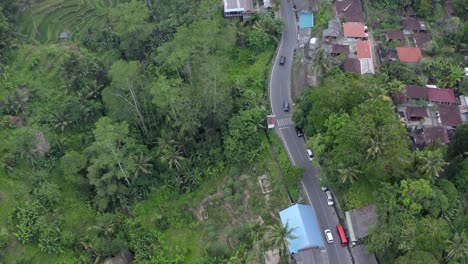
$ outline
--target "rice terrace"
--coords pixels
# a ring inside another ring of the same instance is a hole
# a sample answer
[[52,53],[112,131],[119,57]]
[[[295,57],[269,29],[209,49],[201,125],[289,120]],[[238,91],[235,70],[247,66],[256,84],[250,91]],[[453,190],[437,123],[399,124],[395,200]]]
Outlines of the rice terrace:
[[26,36],[36,40],[42,43],[46,43],[54,41],[58,39],[61,32],[65,32],[69,33],[72,40],[79,39],[80,34],[92,26],[95,27],[103,24],[106,18],[109,8],[115,6],[120,2],[125,2],[122,0],[28,0],[20,2],[23,4],[20,7],[21,10],[18,28],[20,32]]

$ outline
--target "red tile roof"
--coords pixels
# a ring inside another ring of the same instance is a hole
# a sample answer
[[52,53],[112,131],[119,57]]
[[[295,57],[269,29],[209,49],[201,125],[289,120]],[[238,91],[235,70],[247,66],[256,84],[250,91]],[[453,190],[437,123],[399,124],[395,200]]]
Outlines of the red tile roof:
[[414,34],[414,37],[416,44],[417,47],[423,48],[424,44],[432,40],[432,38],[430,34],[423,32],[418,32]]
[[388,31],[386,35],[388,40],[404,40],[405,38],[403,31]]
[[419,133],[414,136],[414,140],[417,145],[421,145],[428,144],[432,143],[436,141],[440,141],[442,144],[446,144],[450,142],[449,141],[446,129],[442,127],[426,127],[422,130],[424,131],[423,133]]
[[422,86],[414,85],[407,85],[406,88],[406,96],[407,98],[416,99],[423,99],[427,100],[428,99],[428,95],[427,88]]
[[403,19],[401,22],[404,29],[407,30],[418,31],[422,29],[421,27],[421,23],[416,19]]
[[368,41],[358,41],[356,45],[357,47],[357,56],[359,59],[368,58],[372,58],[371,53],[370,45]]
[[446,103],[456,103],[456,99],[454,93],[455,92],[451,89],[433,88],[427,88],[428,100],[433,102]]
[[440,105],[439,104],[438,109],[440,116],[441,122],[443,126],[457,126],[462,124],[462,121],[459,108],[457,105]]
[[409,118],[416,117],[428,117],[428,115],[426,107],[407,107],[406,109],[407,115]]
[[345,0],[343,1],[335,1],[335,8],[338,14],[339,15],[344,18],[345,22],[355,22],[364,23],[364,15],[362,7],[361,2],[360,0]]
[[343,45],[336,44],[332,45],[332,53],[341,54],[349,54],[349,46],[347,45]]
[[418,63],[422,58],[422,54],[420,48],[414,47],[397,47],[397,52],[399,60],[405,63]]
[[364,31],[364,24],[360,23],[344,23],[343,26],[344,35],[345,37],[358,38],[363,38],[367,37],[367,35]]
[[347,72],[353,72],[361,74],[361,70],[360,61],[357,59],[349,58],[345,61],[344,66],[344,71]]

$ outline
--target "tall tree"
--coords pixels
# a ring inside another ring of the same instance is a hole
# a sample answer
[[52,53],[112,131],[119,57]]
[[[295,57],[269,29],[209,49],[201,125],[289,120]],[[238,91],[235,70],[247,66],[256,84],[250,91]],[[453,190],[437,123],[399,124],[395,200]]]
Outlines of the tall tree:
[[447,249],[448,250],[447,255],[447,260],[462,261],[466,261],[468,258],[468,239],[464,231],[464,230],[460,233],[455,233],[452,239],[446,241],[449,245]]
[[137,166],[138,155],[147,150],[142,146],[138,145],[135,141],[129,134],[128,126],[125,122],[119,123],[114,123],[108,117],[103,117],[96,123],[96,127],[93,133],[96,140],[85,151],[89,159],[88,176],[90,183],[94,188],[96,193],[95,199],[96,206],[101,210],[107,210],[110,204],[119,205],[136,179],[138,167]]
[[120,48],[126,55],[127,59],[138,59],[142,57],[143,43],[147,40],[151,33],[152,27],[148,20],[150,13],[144,2],[133,0],[126,3],[119,3],[115,8],[111,9],[110,18],[114,26],[114,33],[121,38]]

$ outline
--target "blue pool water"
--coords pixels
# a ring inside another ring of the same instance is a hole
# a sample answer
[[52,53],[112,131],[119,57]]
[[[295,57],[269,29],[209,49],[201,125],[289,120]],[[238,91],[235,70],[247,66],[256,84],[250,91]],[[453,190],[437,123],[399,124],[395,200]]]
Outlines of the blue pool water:
[[313,14],[309,12],[305,13],[301,13],[299,19],[299,25],[300,29],[308,28],[312,28],[313,26]]

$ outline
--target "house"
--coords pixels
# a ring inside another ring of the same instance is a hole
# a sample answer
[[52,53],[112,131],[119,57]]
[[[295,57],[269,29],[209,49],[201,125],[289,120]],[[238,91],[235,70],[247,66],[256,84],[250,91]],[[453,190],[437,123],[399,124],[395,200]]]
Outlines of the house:
[[366,40],[368,38],[368,34],[366,32],[364,24],[360,23],[344,23],[343,26],[343,30],[345,38],[352,39]]
[[423,48],[425,43],[430,42],[432,39],[431,35],[429,33],[423,32],[416,32],[418,33],[414,33],[413,39],[414,37],[416,47]]
[[336,15],[340,17],[346,22],[352,22],[363,23],[365,22],[364,17],[363,9],[362,8],[361,1],[359,0],[338,0],[334,2],[336,13]]
[[403,30],[405,34],[413,34],[411,33],[426,31],[426,28],[424,23],[416,19],[412,18],[406,18],[408,19],[403,19],[402,18],[401,23],[403,27]]
[[429,117],[427,107],[407,107],[406,110],[406,114],[407,122],[419,122],[425,120],[423,119]]
[[434,127],[424,127],[420,129],[415,128],[413,132],[411,133],[411,137],[416,147],[423,147],[430,144],[437,142],[439,142],[443,144],[447,144],[450,142],[448,136],[447,131],[444,127],[436,126]]
[[347,72],[352,72],[361,74],[360,60],[353,58],[348,58],[344,63],[344,71]]
[[438,105],[438,111],[435,113],[438,113],[440,120],[441,125],[445,127],[456,127],[462,124],[462,121],[459,108],[458,105]]
[[400,43],[403,43],[404,39],[405,41],[405,36],[403,32],[404,31],[390,31],[386,33],[386,41],[389,42],[396,41],[400,41]]
[[377,222],[377,208],[376,204],[370,204],[370,205],[360,208],[345,212],[346,219],[346,223],[348,228],[350,238],[350,242],[354,245],[358,242],[367,237],[369,233],[370,228]]
[[427,88],[423,86],[413,85],[407,85],[406,88],[406,97],[407,99],[422,100],[428,100],[428,95]]
[[322,251],[324,248],[322,237],[322,233],[315,217],[314,209],[309,205],[295,204],[290,207],[285,209],[279,213],[283,226],[288,225],[289,228],[293,228],[292,234],[297,238],[291,239],[287,238],[288,244],[288,251],[297,264],[320,263],[324,263]]
[[371,59],[372,57],[371,49],[370,44],[368,41],[359,41],[356,43],[357,57],[359,59]]
[[461,105],[460,103],[459,107],[460,113],[462,119],[462,123],[464,124],[468,123],[468,97],[464,96],[465,95],[460,95],[459,97]]
[[339,20],[337,19],[333,19],[328,21],[328,28],[324,30],[323,31],[323,40],[326,42],[332,42],[338,38],[341,34],[341,24]]
[[61,32],[59,36],[59,40],[68,40],[69,38],[69,33],[64,31],[65,32]]
[[361,75],[368,74],[374,74],[375,72],[372,57],[371,47],[369,41],[359,41],[356,43],[357,57],[359,59],[360,65],[360,73]]
[[347,45],[333,44],[331,48],[331,53],[330,51],[331,56],[338,56],[342,54],[344,54],[348,55],[349,53],[349,45]]
[[457,102],[455,97],[454,92],[452,89],[432,88],[425,88],[427,89],[428,99],[431,103],[432,102],[440,104],[456,104]]
[[236,17],[247,18],[252,14],[254,10],[253,5],[253,1],[251,0],[221,0],[223,1],[224,11],[224,17],[230,18],[231,17]]
[[399,46],[401,47],[397,47],[397,50],[398,58],[401,62],[411,64],[416,64],[420,62],[422,58],[422,54],[420,48],[416,47],[403,47]]

